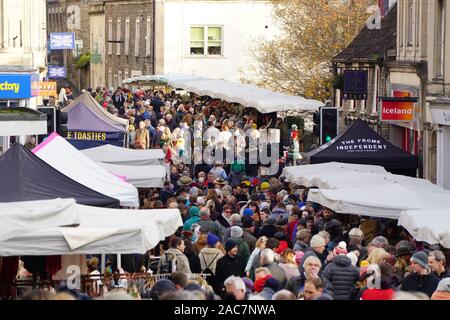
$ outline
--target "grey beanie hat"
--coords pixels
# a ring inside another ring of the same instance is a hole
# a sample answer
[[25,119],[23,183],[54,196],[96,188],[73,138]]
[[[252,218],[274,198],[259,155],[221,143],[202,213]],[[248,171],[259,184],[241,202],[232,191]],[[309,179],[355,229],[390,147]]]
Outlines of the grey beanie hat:
[[428,266],[428,257],[427,253],[423,252],[424,251],[420,251],[413,254],[414,255],[410,258],[417,264],[418,264],[424,268],[427,268]]
[[231,237],[235,238],[239,238],[242,237],[243,233],[243,231],[241,227],[237,226],[233,226],[232,228],[231,226],[231,231],[230,233]]
[[450,278],[445,278],[441,280],[438,285],[436,291],[449,292],[450,292]]

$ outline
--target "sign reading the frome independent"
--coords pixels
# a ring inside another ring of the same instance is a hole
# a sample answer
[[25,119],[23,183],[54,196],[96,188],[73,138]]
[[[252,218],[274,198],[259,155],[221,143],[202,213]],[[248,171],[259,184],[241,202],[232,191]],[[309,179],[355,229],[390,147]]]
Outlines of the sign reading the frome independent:
[[31,86],[32,78],[31,74],[0,74],[0,99],[27,99],[32,97]]
[[352,153],[367,152],[377,152],[383,150],[387,150],[387,144],[382,140],[367,138],[358,138],[356,139],[352,139],[340,141],[338,145],[336,145],[336,150],[341,151]]
[[50,49],[53,50],[63,50],[67,49],[70,50],[74,50],[75,48],[75,34],[73,33],[51,33],[50,36]]
[[417,98],[411,97],[385,97],[381,99],[381,121],[412,121],[414,118],[414,105],[417,101]]

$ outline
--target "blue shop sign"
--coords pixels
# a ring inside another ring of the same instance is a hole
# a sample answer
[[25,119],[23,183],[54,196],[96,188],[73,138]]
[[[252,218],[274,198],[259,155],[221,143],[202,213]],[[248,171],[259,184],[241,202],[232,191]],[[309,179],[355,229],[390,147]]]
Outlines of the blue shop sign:
[[27,99],[32,97],[31,83],[32,81],[32,74],[0,74],[0,99]]
[[50,33],[50,50],[62,50],[66,49],[73,50],[75,49],[75,34],[73,33]]

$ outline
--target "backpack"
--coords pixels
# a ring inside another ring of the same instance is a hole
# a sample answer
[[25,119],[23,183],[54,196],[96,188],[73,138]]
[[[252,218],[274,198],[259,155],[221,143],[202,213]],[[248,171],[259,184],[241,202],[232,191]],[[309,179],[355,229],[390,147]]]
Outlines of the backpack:
[[165,258],[160,267],[160,269],[159,273],[162,274],[169,274],[175,272],[176,272],[177,266],[177,259],[175,254],[165,253],[164,256]]
[[217,253],[214,258],[213,258],[209,264],[206,264],[206,261],[203,253],[202,256],[204,262],[206,266],[204,270],[200,273],[204,274],[208,274],[208,277],[213,276],[214,276],[214,272],[210,269],[210,267],[214,262],[216,260],[220,253]]

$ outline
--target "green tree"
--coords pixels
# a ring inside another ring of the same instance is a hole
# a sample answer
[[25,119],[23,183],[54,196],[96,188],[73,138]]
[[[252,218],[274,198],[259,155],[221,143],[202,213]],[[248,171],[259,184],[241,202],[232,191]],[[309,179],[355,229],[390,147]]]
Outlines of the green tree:
[[250,53],[254,64],[250,66],[250,74],[244,75],[241,80],[245,83],[253,83],[269,89],[323,101],[330,98],[333,90],[333,81],[331,59],[348,46],[364,25],[370,15],[366,10],[375,0],[272,0],[275,18],[281,29],[282,33],[281,37],[270,41],[258,40]]

